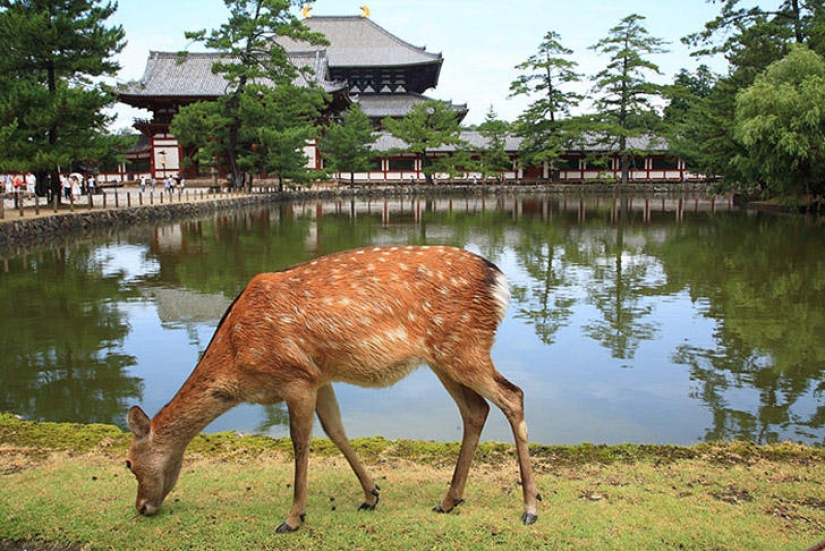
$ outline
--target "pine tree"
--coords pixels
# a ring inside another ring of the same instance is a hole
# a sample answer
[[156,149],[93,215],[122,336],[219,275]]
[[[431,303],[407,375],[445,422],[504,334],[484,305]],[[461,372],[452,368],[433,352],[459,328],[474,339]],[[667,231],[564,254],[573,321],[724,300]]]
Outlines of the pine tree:
[[406,145],[403,151],[416,154],[421,162],[427,184],[432,184],[432,175],[438,171],[438,167],[432,165],[428,151],[445,145],[459,145],[463,143],[460,137],[460,126],[457,113],[446,104],[439,101],[428,101],[414,105],[407,115],[399,119],[394,119],[390,117],[383,119],[382,124],[393,136],[403,141]]
[[582,99],[581,95],[571,88],[581,81],[581,75],[575,70],[578,64],[570,58],[574,53],[562,45],[558,33],[548,31],[539,47],[538,52],[516,67],[522,74],[510,84],[510,96],[526,96],[532,100],[527,108],[518,118],[516,126],[516,133],[523,138],[521,146],[521,157],[528,165],[536,165],[557,160],[571,137],[571,127],[570,122],[571,108],[576,107]]
[[325,165],[325,169],[331,172],[350,172],[350,185],[354,185],[354,172],[369,171],[376,153],[371,148],[378,138],[368,116],[363,112],[357,104],[353,104],[342,116],[341,121],[331,124],[322,134],[318,143]]
[[69,169],[76,163],[100,160],[110,151],[111,143],[107,136],[106,125],[113,119],[103,111],[117,100],[113,90],[102,83],[102,77],[114,76],[120,66],[111,58],[125,47],[124,32],[120,26],[106,27],[106,20],[116,11],[117,3],[102,3],[98,0],[0,0],[0,84],[4,93],[0,96],[0,135],[5,135],[4,147],[0,149],[0,167],[10,170],[32,170],[39,174],[39,193],[44,191],[44,180],[49,179],[53,190],[59,187],[58,170]]
[[492,175],[500,175],[501,172],[512,168],[512,160],[506,150],[506,140],[510,130],[510,126],[507,122],[499,120],[492,106],[490,106],[483,122],[478,127],[479,134],[486,139],[486,143],[481,148],[479,152],[479,169],[483,178]]
[[[227,94],[219,100],[221,114],[229,119],[225,130],[225,143],[221,152],[228,162],[233,182],[241,181],[244,168],[240,160],[248,149],[248,145],[241,142],[242,127],[259,126],[256,119],[243,120],[241,114],[241,101],[247,101],[247,112],[251,112],[249,102],[255,99],[246,92],[248,87],[257,85],[256,95],[265,82],[270,87],[291,86],[300,75],[308,87],[315,87],[315,79],[310,68],[297,67],[292,64],[285,49],[278,42],[278,38],[289,38],[311,46],[329,44],[322,34],[313,32],[294,15],[297,7],[308,2],[295,0],[223,0],[230,13],[228,21],[212,31],[201,30],[186,33],[186,37],[224,55],[222,59],[213,64],[213,72],[221,75],[227,80]],[[190,136],[176,134],[177,139],[191,142]],[[178,129],[191,127],[190,121],[182,122]],[[292,171],[282,166],[279,175]],[[178,116],[189,116],[185,107]],[[216,127],[214,132],[223,134],[225,129]],[[307,105],[308,110],[314,112],[315,106]],[[258,133],[262,138],[265,131],[259,128]],[[260,96],[262,100],[269,94],[261,92]]]
[[650,35],[642,25],[645,17],[635,14],[626,17],[616,26],[609,30],[609,35],[591,47],[595,52],[610,56],[608,65],[594,77],[596,81],[592,90],[596,98],[595,103],[599,123],[596,127],[600,138],[606,139],[608,144],[615,144],[621,161],[621,180],[623,184],[629,181],[630,160],[633,152],[629,146],[629,139],[647,134],[656,128],[649,128],[656,117],[651,98],[661,94],[662,88],[647,79],[647,73],[661,74],[657,65],[646,58],[651,55],[665,52],[663,41]]

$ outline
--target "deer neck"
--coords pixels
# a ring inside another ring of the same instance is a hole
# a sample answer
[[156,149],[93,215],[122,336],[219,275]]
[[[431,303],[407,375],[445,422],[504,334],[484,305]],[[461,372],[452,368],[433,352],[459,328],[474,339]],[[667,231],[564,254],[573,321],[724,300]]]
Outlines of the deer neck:
[[170,402],[161,409],[152,421],[152,428],[156,445],[163,445],[182,453],[191,440],[216,418],[239,403],[230,393],[220,387],[215,379],[204,374],[204,366],[200,363]]

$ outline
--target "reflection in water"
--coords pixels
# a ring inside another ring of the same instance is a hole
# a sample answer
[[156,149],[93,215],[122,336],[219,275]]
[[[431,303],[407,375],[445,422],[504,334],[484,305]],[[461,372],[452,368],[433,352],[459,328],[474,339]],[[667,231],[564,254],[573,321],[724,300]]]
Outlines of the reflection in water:
[[[8,313],[0,319],[4,355],[0,358],[0,409],[37,419],[120,422],[126,407],[137,401],[154,413],[172,396],[196,363],[226,307],[252,276],[343,249],[374,244],[449,244],[476,250],[501,266],[511,280],[513,302],[493,352],[498,368],[525,389],[531,440],[544,443],[690,442],[737,438],[760,442],[790,439],[825,444],[825,262],[821,221],[797,216],[754,215],[736,212],[729,201],[706,197],[544,196],[366,199],[288,204],[65,240],[23,250],[0,251],[3,302]],[[457,440],[461,437],[456,409],[431,373],[423,369],[390,390],[379,392],[343,386],[337,390],[350,435]],[[208,430],[256,431],[280,436],[287,434],[285,408],[242,406],[219,418]],[[505,420],[492,415],[485,439],[511,440]]]

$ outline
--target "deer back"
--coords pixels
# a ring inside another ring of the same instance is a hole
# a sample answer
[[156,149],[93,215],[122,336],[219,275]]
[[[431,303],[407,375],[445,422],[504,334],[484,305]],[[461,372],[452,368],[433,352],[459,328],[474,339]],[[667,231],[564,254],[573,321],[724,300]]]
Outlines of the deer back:
[[315,384],[340,380],[364,386],[383,386],[394,383],[422,363],[440,364],[461,355],[488,354],[498,325],[504,316],[510,295],[505,277],[497,267],[476,254],[452,247],[367,247],[330,255],[279,271],[256,276],[233,304],[220,325],[204,359],[213,354],[229,355],[240,375],[253,380],[249,384],[270,386],[274,379],[286,384],[295,377],[312,379]]

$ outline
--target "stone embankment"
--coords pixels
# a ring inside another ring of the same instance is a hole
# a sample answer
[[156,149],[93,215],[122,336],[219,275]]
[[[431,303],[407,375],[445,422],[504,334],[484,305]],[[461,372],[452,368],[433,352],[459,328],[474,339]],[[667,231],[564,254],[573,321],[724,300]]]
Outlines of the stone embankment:
[[9,245],[22,241],[104,228],[154,222],[207,214],[217,211],[271,203],[283,200],[284,196],[276,195],[250,195],[222,197],[198,202],[183,202],[107,209],[57,213],[39,217],[15,219],[7,211],[6,220],[0,221],[0,247]]

